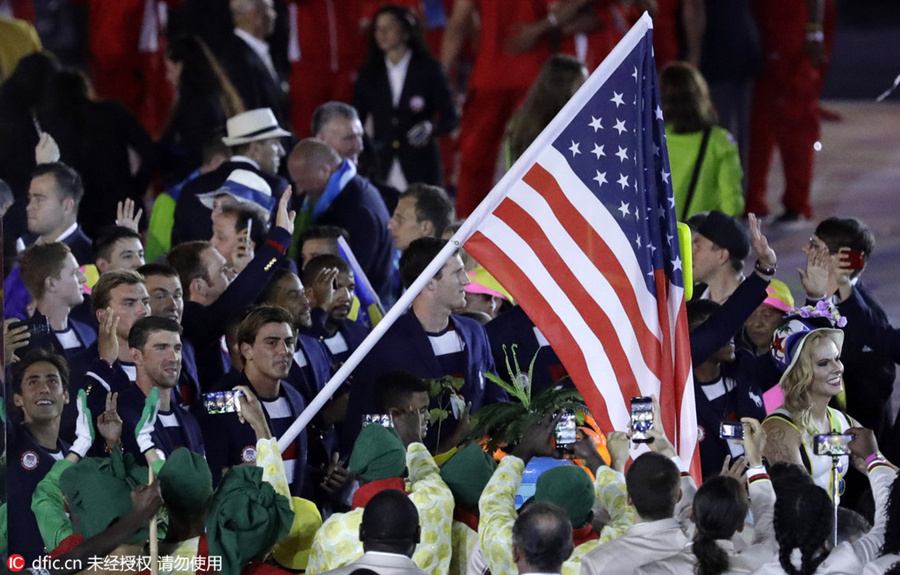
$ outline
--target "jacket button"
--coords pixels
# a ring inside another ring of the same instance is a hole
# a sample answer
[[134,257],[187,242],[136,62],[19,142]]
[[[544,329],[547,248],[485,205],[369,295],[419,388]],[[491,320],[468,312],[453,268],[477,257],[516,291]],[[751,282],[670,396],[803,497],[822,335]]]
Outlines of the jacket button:
[[394,149],[399,149],[400,145],[400,142],[396,140],[395,140],[392,145]]

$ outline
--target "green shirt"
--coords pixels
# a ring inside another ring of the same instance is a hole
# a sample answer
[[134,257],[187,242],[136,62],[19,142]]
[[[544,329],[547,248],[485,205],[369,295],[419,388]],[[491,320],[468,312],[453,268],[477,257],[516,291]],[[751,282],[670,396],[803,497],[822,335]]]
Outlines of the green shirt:
[[672,130],[671,126],[667,125],[667,143],[676,208],[679,219],[685,219],[697,213],[717,209],[729,215],[740,217],[744,210],[744,200],[742,192],[742,170],[738,148],[730,133],[719,127],[713,127],[691,204],[685,213],[684,205],[702,140],[703,131],[676,135]]

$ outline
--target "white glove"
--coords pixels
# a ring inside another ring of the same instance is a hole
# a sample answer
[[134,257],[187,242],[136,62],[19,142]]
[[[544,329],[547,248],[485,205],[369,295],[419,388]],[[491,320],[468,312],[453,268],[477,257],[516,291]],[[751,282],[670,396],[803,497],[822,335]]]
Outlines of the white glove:
[[84,459],[94,442],[95,434],[91,413],[87,406],[86,394],[85,390],[79,390],[76,400],[77,415],[76,424],[76,438],[69,451]]
[[135,429],[137,443],[141,454],[155,447],[151,434],[153,433],[159,408],[159,392],[158,388],[154,386],[151,391],[145,402],[145,406],[140,419]]
[[430,121],[425,120],[414,125],[406,134],[409,144],[415,147],[425,147],[429,142],[433,131],[433,127]]

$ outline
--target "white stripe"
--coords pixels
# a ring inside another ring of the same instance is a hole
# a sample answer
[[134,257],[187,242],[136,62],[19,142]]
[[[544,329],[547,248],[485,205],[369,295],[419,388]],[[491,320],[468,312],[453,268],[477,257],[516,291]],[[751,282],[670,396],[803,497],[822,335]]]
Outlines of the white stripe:
[[278,419],[292,416],[291,409],[287,399],[283,397],[280,397],[273,401],[263,401],[262,403],[270,419]]
[[534,327],[533,330],[534,334],[539,345],[539,347],[546,347],[550,346],[550,343],[537,327]]
[[136,382],[137,372],[136,366],[132,365],[127,365],[120,363],[120,366],[128,378],[132,383]]
[[462,340],[455,330],[449,330],[439,336],[429,335],[428,338],[435,356],[439,356],[462,352],[464,348]]
[[95,379],[100,382],[107,392],[111,391],[109,384],[105,380],[95,373],[90,371],[85,374]]
[[300,368],[305,367],[308,363],[307,359],[302,349],[298,349],[294,355],[294,361]]
[[551,308],[578,344],[591,378],[605,399],[610,420],[616,429],[625,429],[630,417],[630,412],[616,383],[617,379],[602,344],[587,324],[579,309],[570,301],[529,245],[501,220],[492,214],[484,222],[480,229],[481,233],[506,253],[515,253],[517,265],[539,293],[551,304]]
[[[649,381],[658,381],[646,363],[632,323],[624,308],[621,297],[607,279],[576,243],[556,217],[547,202],[540,194],[524,183],[514,186],[511,196],[527,213],[536,220],[556,252],[596,304],[608,316],[638,382]],[[632,290],[637,289],[637,300],[642,309],[657,309],[657,300],[653,297],[640,297],[649,294],[642,278],[636,287],[632,282]],[[656,347],[660,348],[662,342],[658,320],[655,326],[647,326],[657,338]],[[594,198],[595,212],[604,211]],[[626,246],[628,254],[632,253],[630,246]],[[651,318],[655,318],[655,314],[649,314]],[[645,326],[647,322],[639,319]]]
[[165,428],[175,428],[180,427],[178,420],[174,413],[166,414],[158,413],[158,418]]
[[294,472],[296,464],[296,459],[287,459],[283,461],[286,476],[290,485],[294,480]]
[[324,340],[325,344],[333,355],[339,354],[348,351],[349,348],[344,337],[340,332],[336,332],[334,336]]

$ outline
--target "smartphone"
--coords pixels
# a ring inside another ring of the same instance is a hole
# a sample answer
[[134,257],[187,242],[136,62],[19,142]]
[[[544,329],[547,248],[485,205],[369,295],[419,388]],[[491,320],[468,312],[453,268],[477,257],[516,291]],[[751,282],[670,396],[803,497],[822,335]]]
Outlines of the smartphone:
[[248,246],[251,245],[251,239],[252,229],[253,219],[248,217],[247,222],[247,228],[246,226],[247,233],[246,242]]
[[226,390],[228,391],[212,392],[204,395],[204,404],[206,409],[209,414],[215,414],[234,413],[240,411],[240,403],[239,399],[243,392],[236,390]]
[[853,439],[853,435],[845,434],[832,433],[828,434],[820,434],[815,436],[814,451],[815,455],[838,456],[850,455],[850,450],[848,445]]
[[853,270],[862,270],[865,264],[865,253],[860,250],[849,250],[841,252],[841,254],[846,260],[848,267]]
[[725,439],[743,439],[743,428],[741,422],[727,421],[722,421],[720,424],[720,438]]
[[22,321],[11,323],[9,327],[9,331],[19,328],[23,326],[27,326],[27,331],[30,340],[50,333],[50,329],[49,320],[45,317],[41,317],[39,318],[32,318]]
[[555,447],[558,452],[567,452],[570,445],[574,444],[577,440],[577,424],[575,414],[573,410],[565,410],[562,414],[559,422],[556,424],[554,433]]
[[363,418],[362,426],[365,427],[371,425],[380,425],[384,427],[390,428],[394,427],[392,416],[388,414],[365,414]]
[[653,441],[648,432],[653,428],[653,406],[651,397],[635,397],[631,399],[631,407],[632,441],[639,443],[647,443]]

